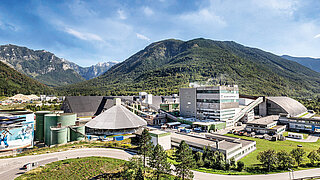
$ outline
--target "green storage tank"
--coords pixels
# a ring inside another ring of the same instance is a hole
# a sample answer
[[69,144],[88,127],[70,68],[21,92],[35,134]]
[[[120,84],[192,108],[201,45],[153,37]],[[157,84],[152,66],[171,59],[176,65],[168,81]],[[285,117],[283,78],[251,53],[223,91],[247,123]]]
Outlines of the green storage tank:
[[36,124],[35,139],[41,142],[44,142],[44,118],[45,114],[49,114],[53,112],[47,111],[38,111],[35,113],[36,117]]
[[84,138],[85,132],[85,126],[70,126],[71,130],[70,128],[70,140],[73,141],[80,141],[84,139],[85,137]]
[[[61,113],[63,114],[59,114],[58,121],[58,123],[61,123],[61,126],[68,126],[75,125],[75,122],[77,118],[77,115],[74,113]],[[69,143],[70,140],[70,130],[68,127],[67,132],[67,136],[68,134],[67,139]]]
[[59,115],[57,114],[47,114],[45,115],[44,116],[44,141],[46,145],[50,146],[51,144],[51,129],[49,128],[57,126],[58,119]]
[[51,141],[50,145],[60,144],[64,144],[68,142],[67,139],[68,128],[67,127],[63,127],[59,128],[56,127],[52,128],[51,129]]

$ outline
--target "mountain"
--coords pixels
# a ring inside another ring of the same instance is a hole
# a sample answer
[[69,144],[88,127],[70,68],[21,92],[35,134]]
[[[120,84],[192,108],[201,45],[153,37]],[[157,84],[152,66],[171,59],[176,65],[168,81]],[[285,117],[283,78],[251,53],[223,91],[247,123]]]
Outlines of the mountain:
[[26,94],[49,94],[53,93],[53,90],[45,85],[40,83],[25,75],[13,69],[7,65],[2,62],[0,62],[0,96],[11,96],[19,93]]
[[0,46],[0,60],[10,66],[16,70],[33,78],[46,85],[51,86],[58,86],[70,84],[79,82],[85,80],[84,78],[80,76],[77,72],[70,68],[67,63],[63,60],[57,57],[52,53],[48,52],[44,50],[37,50],[35,51],[27,48],[8,44],[10,45],[6,45]]
[[320,72],[320,58],[301,57],[294,57],[286,55],[284,55],[280,57],[287,59],[288,60],[289,60],[297,62],[300,64],[305,66],[315,71]]
[[104,73],[114,65],[118,63],[119,62],[114,61],[112,62],[100,62],[95,65],[93,65],[89,67],[82,67],[74,63],[70,62],[68,62],[71,68],[73,69],[80,75],[87,80],[97,77],[103,74]]
[[287,60],[268,52],[263,51],[259,49],[247,47],[232,41],[215,41],[201,38],[188,41],[184,41],[172,39],[156,42],[151,44],[144,49],[133,55],[121,63],[115,65],[102,75],[96,78],[83,82],[58,88],[63,93],[71,95],[128,95],[135,94],[140,91],[145,91],[158,95],[178,93],[180,87],[186,87],[192,82],[208,82],[212,84],[238,84],[240,89],[240,94],[257,95],[283,95],[297,97],[315,96],[320,93],[320,73],[314,71],[295,62]]

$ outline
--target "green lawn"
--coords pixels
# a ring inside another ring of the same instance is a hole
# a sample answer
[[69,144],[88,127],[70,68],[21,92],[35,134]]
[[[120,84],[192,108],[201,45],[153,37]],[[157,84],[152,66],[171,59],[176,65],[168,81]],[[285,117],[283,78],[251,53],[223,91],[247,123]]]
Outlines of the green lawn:
[[[117,173],[122,171],[125,161],[123,160],[116,159],[104,157],[86,157],[84,158],[69,159],[55,162],[48,164],[43,167],[39,167],[28,172],[15,179],[18,180],[29,180],[34,179],[38,180],[49,179],[55,179],[72,180],[76,179],[79,180],[83,180],[90,179],[99,175],[106,173]],[[163,180],[174,180],[175,176],[169,175],[162,175],[160,179]],[[148,171],[146,180],[152,179],[152,174]],[[114,178],[117,179],[124,179],[122,178]]]
[[[230,134],[225,134],[228,136],[234,137],[251,140],[256,141],[256,145],[257,149],[253,152],[241,159],[245,164],[247,166],[256,165],[254,164],[259,164],[259,162],[256,158],[259,152],[270,149],[274,149],[276,151],[284,150],[289,152],[290,151],[295,148],[297,148],[297,145],[302,145],[304,150],[308,153],[313,150],[315,150],[319,149],[320,145],[320,141],[318,140],[317,142],[311,143],[302,142],[288,141],[289,140],[283,141],[270,141],[262,139],[236,135]],[[306,158],[305,162],[309,162],[310,161]]]
[[69,159],[55,162],[45,165],[47,166],[37,168],[26,173],[16,178],[17,180],[38,179],[42,180],[43,179],[66,179],[64,180],[73,179],[89,179],[103,173],[114,173],[118,172],[122,170],[122,166],[126,161],[121,160],[103,157],[87,157],[85,158],[73,159]]

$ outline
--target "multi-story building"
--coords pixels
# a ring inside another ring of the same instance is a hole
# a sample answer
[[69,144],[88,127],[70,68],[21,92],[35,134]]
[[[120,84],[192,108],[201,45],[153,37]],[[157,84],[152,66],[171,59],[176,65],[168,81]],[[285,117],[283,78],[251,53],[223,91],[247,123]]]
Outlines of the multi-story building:
[[239,110],[239,96],[238,85],[232,86],[210,86],[190,88],[180,88],[180,115],[184,117],[194,117],[201,120],[213,120],[222,121],[226,122],[226,127],[233,126],[232,119]]

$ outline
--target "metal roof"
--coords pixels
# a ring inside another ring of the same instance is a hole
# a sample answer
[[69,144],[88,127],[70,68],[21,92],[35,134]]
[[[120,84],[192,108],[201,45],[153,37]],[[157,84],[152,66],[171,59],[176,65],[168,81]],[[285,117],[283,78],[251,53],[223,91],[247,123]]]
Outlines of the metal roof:
[[292,116],[295,116],[302,113],[307,111],[307,108],[297,101],[291,98],[287,97],[267,97],[267,99],[273,102],[278,105],[285,111]]
[[147,122],[143,119],[126,108],[124,106],[120,105],[115,105],[109,109],[99,115],[95,118],[88,122],[85,126],[89,128],[96,129],[125,129],[136,128],[147,125]]

